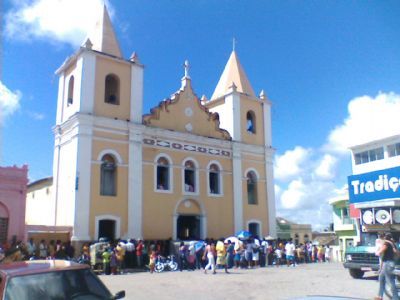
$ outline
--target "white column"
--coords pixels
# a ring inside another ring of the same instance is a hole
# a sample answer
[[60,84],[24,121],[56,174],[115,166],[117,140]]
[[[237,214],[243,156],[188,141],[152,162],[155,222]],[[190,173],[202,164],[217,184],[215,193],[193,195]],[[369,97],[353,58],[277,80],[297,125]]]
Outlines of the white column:
[[64,99],[65,77],[64,71],[63,73],[59,75],[59,84],[58,91],[57,106],[56,125],[61,124],[61,123],[63,120]]
[[267,198],[268,215],[269,235],[276,237],[276,212],[275,197],[274,186],[273,163],[274,151],[272,148],[272,133],[271,110],[271,103],[269,100],[265,99],[263,103],[263,109],[264,133],[265,155],[265,163]]
[[232,143],[233,155],[233,183],[234,217],[234,229],[235,233],[240,230],[244,229],[243,226],[243,201],[242,196],[243,198],[242,177],[242,165],[240,147],[234,142]]
[[200,227],[201,225],[200,232],[200,238],[204,240],[207,236],[207,216],[205,215],[201,215],[200,218]]
[[177,240],[177,219],[178,221],[179,214],[175,213],[173,216],[172,233],[172,238],[173,240]]
[[77,160],[76,182],[75,210],[73,235],[71,240],[76,241],[87,241],[92,240],[89,234],[89,224],[91,191],[92,149],[92,138],[93,124],[91,119],[83,120],[79,120],[80,125],[79,127],[77,151],[78,155]]
[[[226,108],[231,110],[226,111],[226,109],[220,117],[222,119],[227,119],[228,122],[228,130],[232,137],[233,141],[241,141],[241,115],[240,98],[239,94],[235,90],[231,88],[229,94],[225,96],[225,102]],[[225,117],[225,113],[227,114]],[[230,125],[229,123],[232,122]],[[231,116],[231,118],[228,117]]]
[[78,105],[79,103],[78,111],[85,113],[93,113],[94,108],[95,86],[96,59],[95,55],[89,51],[83,51],[77,62],[77,70],[75,80],[76,87],[74,87],[74,99],[78,99]]
[[273,153],[270,149],[266,149],[265,155],[266,161],[265,165],[266,177],[267,200],[268,214],[269,235],[274,236],[272,237],[277,237],[276,232],[276,214],[275,195],[274,186],[273,163]]
[[57,206],[59,199],[59,178],[60,158],[61,136],[59,132],[60,129],[57,125],[54,130],[55,138],[54,148],[53,163],[53,187],[52,200],[55,206],[54,213],[54,226],[57,226]]
[[264,118],[263,116],[264,126],[264,143],[266,147],[271,147],[272,145],[272,133],[271,114],[271,102],[267,100],[264,100],[262,107],[263,107],[263,112]]
[[130,120],[135,123],[140,124],[142,123],[143,99],[143,66],[136,64],[132,64],[131,69],[131,94],[130,99]]
[[142,214],[143,204],[142,179],[143,175],[142,170],[142,127],[136,127],[130,126],[129,149],[129,176],[128,187],[129,185],[128,194],[128,236],[131,238],[142,238],[143,236]]

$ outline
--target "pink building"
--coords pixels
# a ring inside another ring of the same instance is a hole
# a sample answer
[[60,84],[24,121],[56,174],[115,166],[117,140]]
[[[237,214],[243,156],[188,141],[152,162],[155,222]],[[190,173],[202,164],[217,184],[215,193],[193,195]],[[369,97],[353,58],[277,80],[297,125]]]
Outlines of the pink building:
[[25,226],[25,216],[26,198],[28,178],[28,168],[26,164],[21,168],[15,166],[11,167],[0,167],[0,243],[2,244],[7,241],[11,242],[14,240],[20,240],[24,241],[26,239]]

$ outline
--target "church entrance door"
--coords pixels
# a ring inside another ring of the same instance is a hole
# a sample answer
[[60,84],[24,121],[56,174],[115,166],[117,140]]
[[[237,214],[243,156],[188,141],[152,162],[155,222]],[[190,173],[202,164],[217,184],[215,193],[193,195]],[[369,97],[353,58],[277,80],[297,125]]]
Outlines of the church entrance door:
[[177,238],[181,240],[199,240],[200,238],[200,217],[196,215],[180,215],[177,220]]
[[110,240],[114,240],[115,238],[115,228],[116,222],[113,220],[104,219],[99,221],[99,229],[98,238],[107,238]]

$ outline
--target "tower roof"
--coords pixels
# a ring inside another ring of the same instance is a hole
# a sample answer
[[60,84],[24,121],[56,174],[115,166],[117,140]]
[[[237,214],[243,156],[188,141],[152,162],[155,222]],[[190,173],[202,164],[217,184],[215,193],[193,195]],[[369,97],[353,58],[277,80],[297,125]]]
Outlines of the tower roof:
[[107,9],[105,5],[103,5],[102,13],[94,28],[88,36],[93,45],[92,48],[94,50],[113,55],[117,57],[122,57],[122,53],[119,46],[112,23],[111,22],[109,14]]
[[237,87],[237,91],[241,93],[247,94],[252,96],[256,96],[247,77],[244,70],[241,65],[237,55],[235,51],[232,51],[228,61],[222,74],[215,90],[211,98],[211,99],[215,99],[227,94],[229,90],[233,83]]

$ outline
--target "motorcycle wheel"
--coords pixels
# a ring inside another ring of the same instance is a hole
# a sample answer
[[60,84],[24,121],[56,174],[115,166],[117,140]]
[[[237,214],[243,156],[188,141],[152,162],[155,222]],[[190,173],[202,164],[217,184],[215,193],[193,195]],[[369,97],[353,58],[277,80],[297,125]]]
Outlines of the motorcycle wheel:
[[155,272],[159,273],[164,271],[164,264],[159,262],[155,264]]
[[178,264],[175,262],[170,262],[169,265],[171,271],[177,271],[178,269]]

